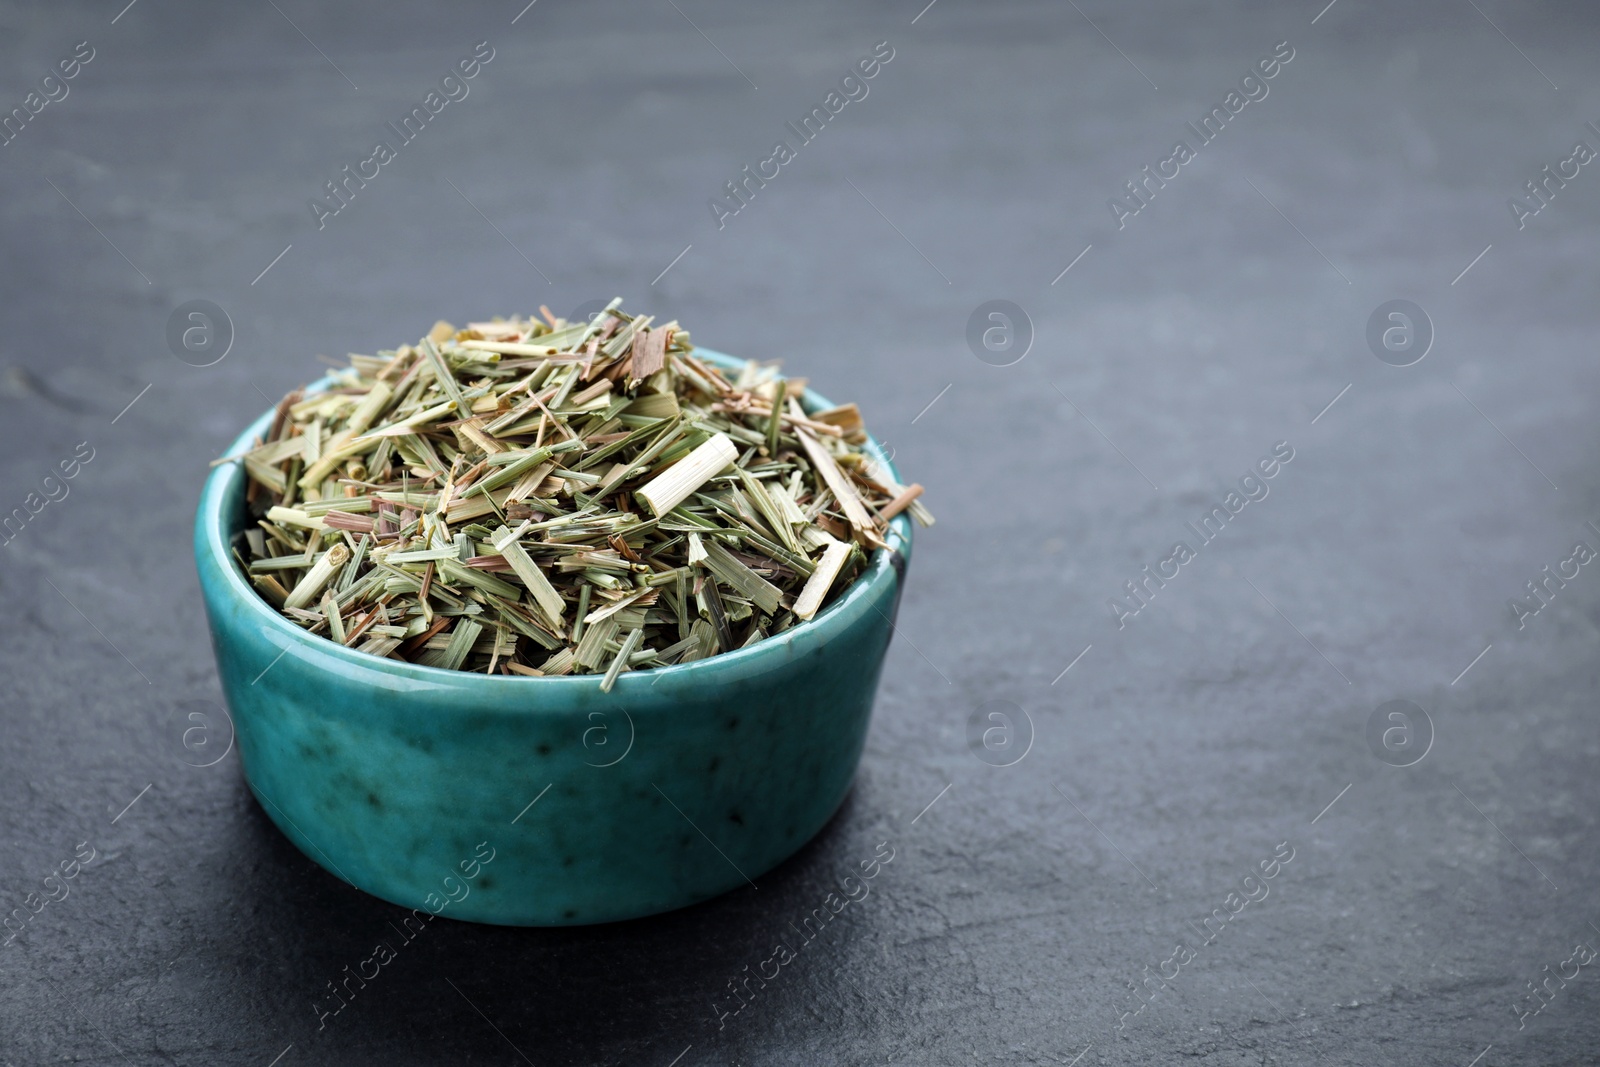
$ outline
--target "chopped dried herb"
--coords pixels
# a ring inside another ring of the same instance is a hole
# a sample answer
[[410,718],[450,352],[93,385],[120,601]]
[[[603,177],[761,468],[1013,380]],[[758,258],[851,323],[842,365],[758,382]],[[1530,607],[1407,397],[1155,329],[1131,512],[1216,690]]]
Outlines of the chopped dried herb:
[[242,454],[251,524],[236,541],[239,557],[259,594],[294,623],[359,651],[447,669],[529,676],[596,673],[608,691],[622,672],[696,660],[751,644],[810,619],[860,573],[893,517],[903,512],[930,526],[920,485],[902,486],[861,450],[867,432],[854,404],[808,414],[798,402],[806,384],[753,361],[728,374],[696,357],[687,330],[623,312],[620,297],[588,323],[552,317],[474,322],[461,331],[441,321],[419,342],[372,356],[354,355],[323,392],[292,391],[277,407],[268,435]]

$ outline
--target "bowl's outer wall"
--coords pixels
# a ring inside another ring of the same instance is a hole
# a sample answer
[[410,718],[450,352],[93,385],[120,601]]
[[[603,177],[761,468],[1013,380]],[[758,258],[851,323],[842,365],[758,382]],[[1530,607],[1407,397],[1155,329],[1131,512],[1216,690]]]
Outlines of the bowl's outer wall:
[[795,852],[822,828],[845,798],[860,758],[910,547],[906,517],[895,519],[900,558],[869,570],[814,622],[745,651],[684,667],[622,675],[611,694],[600,693],[595,679],[514,679],[417,669],[342,649],[283,620],[225,569],[230,517],[241,514],[244,479],[231,464],[212,473],[196,525],[197,563],[223,690],[232,715],[245,776],[269,817],[306,855],[348,883],[394,903],[465,920],[516,925],[584,924],[644,916],[702,901],[758,877]]

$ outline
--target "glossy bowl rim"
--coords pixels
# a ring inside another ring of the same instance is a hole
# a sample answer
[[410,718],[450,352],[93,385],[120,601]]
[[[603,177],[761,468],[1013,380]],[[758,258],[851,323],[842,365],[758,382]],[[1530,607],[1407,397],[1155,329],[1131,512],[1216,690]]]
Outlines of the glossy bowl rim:
[[[497,697],[541,693],[552,696],[600,691],[601,673],[548,676],[490,675],[409,663],[363,653],[302,629],[277,612],[248,584],[232,558],[224,528],[223,503],[236,480],[244,477],[243,465],[236,460],[218,465],[205,480],[196,512],[196,553],[204,546],[205,559],[197,559],[197,566],[208,562],[221,574],[226,590],[266,632],[283,635],[285,653],[295,644],[349,665],[353,671],[370,670],[384,675],[455,688],[478,688]],[[747,673],[740,668],[760,668],[765,660],[777,661],[795,642],[843,637],[887,582],[899,581],[911,556],[912,536],[909,513],[903,512],[892,520],[886,533],[889,547],[874,550],[866,567],[844,592],[814,616],[754,645],[683,664],[622,672],[614,686],[615,696],[641,684],[652,688],[660,681],[713,683]],[[269,409],[246,426],[223,455],[233,456],[249,448],[255,436],[267,430],[275,409]],[[736,368],[747,361],[696,345],[695,355],[723,368]],[[901,483],[900,474],[877,440],[869,434],[864,449]],[[807,411],[835,406],[809,387],[801,399]],[[327,389],[334,381],[333,372],[305,387],[308,393]]]

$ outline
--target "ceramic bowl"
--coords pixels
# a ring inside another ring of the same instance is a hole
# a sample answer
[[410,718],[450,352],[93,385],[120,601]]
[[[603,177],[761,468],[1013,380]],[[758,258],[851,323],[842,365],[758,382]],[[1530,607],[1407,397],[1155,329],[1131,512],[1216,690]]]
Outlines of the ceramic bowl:
[[[231,538],[244,522],[244,467],[235,463],[216,467],[203,489],[195,527],[196,561],[219,671],[246,780],[268,817],[308,858],[365,892],[399,905],[472,922],[537,926],[598,923],[665,912],[752,883],[812,839],[844,801],[857,767],[912,545],[909,520],[902,513],[862,574],[815,618],[750,647],[684,665],[622,674],[609,694],[599,691],[600,675],[549,677],[488,676],[414,665],[353,651],[289,623],[255,593],[230,555]],[[226,454],[240,452],[269,427],[270,411],[244,432]],[[724,367],[736,362],[728,356],[696,350]],[[832,405],[808,392],[808,411]],[[868,451],[888,462],[875,441]]]

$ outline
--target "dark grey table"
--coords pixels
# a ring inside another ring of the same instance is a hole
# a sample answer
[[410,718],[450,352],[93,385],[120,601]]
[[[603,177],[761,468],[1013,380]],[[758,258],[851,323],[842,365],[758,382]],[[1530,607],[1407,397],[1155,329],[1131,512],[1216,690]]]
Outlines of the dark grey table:
[[[969,2],[739,6],[695,0],[584,4],[215,5],[107,1],[0,6],[0,113],[13,114],[1,156],[0,515],[24,509],[0,555],[0,903],[22,931],[0,950],[0,1064],[118,1064],[1337,1064],[1544,1065],[1600,1062],[1597,809],[1600,493],[1595,301],[1600,132],[1594,5],[1474,0],[1168,6]],[[322,373],[317,359],[413,339],[432,323],[618,295],[731,353],[784,360],[827,394],[857,400],[940,519],[921,533],[857,788],[827,831],[758,887],[652,921],[554,931],[436,924],[319,1029],[327,989],[387,938],[399,911],[345,886],[292,849],[255,806],[228,740],[188,547],[190,515],[209,462],[268,398]],[[728,988],[881,841],[896,854],[872,890],[739,1012]],[[493,53],[408,142],[393,130],[480,41]],[[168,319],[189,300],[214,301],[227,323],[175,359]],[[94,856],[69,882],[43,882],[80,847]],[[882,41],[874,78],[840,83]]]

